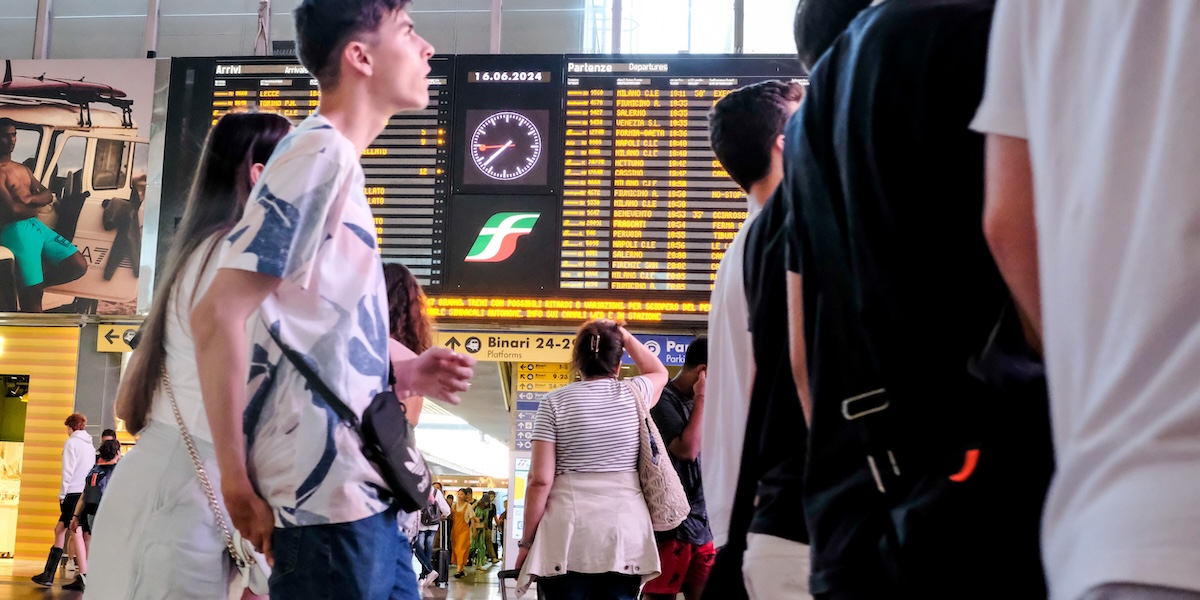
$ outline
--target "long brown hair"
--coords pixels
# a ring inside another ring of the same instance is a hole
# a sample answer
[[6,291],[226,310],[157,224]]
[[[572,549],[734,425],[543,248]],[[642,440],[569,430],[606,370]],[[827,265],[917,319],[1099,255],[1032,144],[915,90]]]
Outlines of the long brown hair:
[[433,346],[432,327],[425,311],[426,298],[420,285],[409,269],[398,263],[388,263],[383,266],[385,283],[388,295],[390,336],[418,355]]
[[[151,309],[140,331],[137,349],[133,353],[118,393],[116,415],[125,421],[127,430],[135,434],[145,428],[166,358],[164,342],[169,304],[184,266],[195,252],[215,236],[227,234],[240,220],[251,189],[251,169],[256,164],[266,164],[278,143],[290,132],[291,124],[285,117],[270,113],[230,113],[223,116],[210,132],[206,141],[181,223],[172,241],[172,247],[158,281]],[[200,271],[206,268],[218,244],[209,244]]]

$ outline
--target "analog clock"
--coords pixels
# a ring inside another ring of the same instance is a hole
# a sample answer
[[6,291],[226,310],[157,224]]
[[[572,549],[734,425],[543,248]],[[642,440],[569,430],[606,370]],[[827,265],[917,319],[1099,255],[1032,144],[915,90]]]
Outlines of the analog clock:
[[470,152],[473,163],[483,174],[492,179],[506,182],[518,179],[529,173],[541,158],[541,135],[534,123],[524,115],[514,112],[506,111],[493,114],[482,121],[472,134]]

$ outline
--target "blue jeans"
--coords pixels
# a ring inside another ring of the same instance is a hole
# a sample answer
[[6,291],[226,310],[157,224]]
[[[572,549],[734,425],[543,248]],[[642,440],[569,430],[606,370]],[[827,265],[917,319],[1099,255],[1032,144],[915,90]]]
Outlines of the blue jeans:
[[419,560],[423,566],[422,579],[430,570],[435,569],[432,562],[433,540],[438,531],[436,530],[419,530],[416,539],[416,550]]
[[537,579],[538,600],[636,600],[641,586],[641,577],[616,573],[588,574],[573,572],[569,572],[565,575]]
[[272,537],[275,564],[270,580],[270,596],[272,600],[311,600],[335,598],[349,600],[419,600],[416,577],[411,564],[412,551],[408,539],[399,532],[396,509],[391,509],[357,522],[276,529]]

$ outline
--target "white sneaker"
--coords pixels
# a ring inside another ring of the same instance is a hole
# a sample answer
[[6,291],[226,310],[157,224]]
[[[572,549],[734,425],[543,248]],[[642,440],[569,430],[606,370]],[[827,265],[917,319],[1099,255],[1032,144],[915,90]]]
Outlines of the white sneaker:
[[433,570],[422,579],[421,578],[420,585],[422,587],[426,587],[432,584],[436,581],[439,574],[436,570]]
[[72,559],[68,559],[65,567],[65,571],[70,571],[72,572],[77,570],[76,562]]

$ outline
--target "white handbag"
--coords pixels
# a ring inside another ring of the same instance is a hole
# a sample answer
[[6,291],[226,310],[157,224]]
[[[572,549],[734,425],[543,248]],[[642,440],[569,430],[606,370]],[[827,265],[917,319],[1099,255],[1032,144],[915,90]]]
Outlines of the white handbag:
[[244,539],[235,528],[232,532],[228,526],[210,481],[204,468],[193,439],[183,420],[164,364],[162,376],[163,387],[169,397],[174,415],[198,477],[214,515],[214,519],[224,536],[228,553],[240,576],[240,586],[235,585],[230,594],[231,599],[240,600],[243,589],[249,589],[253,594],[266,595],[270,592],[268,582],[272,570],[262,553],[257,552],[249,542]]

